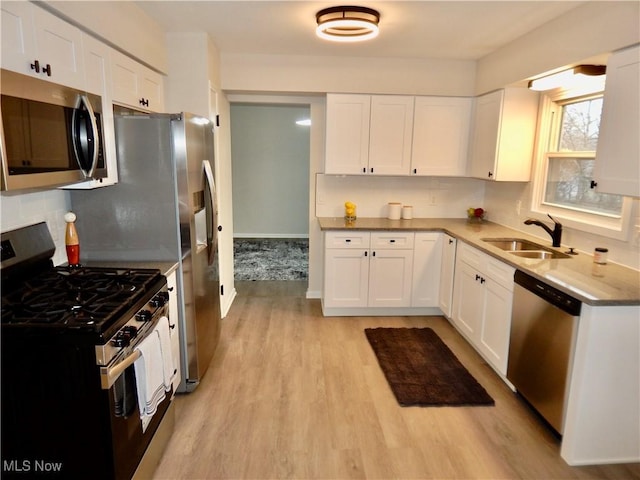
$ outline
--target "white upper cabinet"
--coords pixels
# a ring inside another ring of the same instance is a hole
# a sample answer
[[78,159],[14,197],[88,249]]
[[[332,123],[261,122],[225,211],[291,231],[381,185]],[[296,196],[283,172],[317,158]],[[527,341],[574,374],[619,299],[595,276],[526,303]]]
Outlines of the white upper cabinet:
[[164,112],[164,95],[162,75],[137,62],[131,58],[112,49],[111,56],[111,61],[113,96],[113,101],[132,108],[145,111]]
[[361,95],[327,94],[326,149],[325,174],[354,174],[409,175],[413,114],[413,96],[379,95]]
[[346,174],[362,174],[366,172],[368,166],[369,148],[369,134],[371,99],[370,95],[358,95],[328,94],[326,109],[326,150],[325,173]]
[[499,181],[530,181],[530,176],[536,129],[539,94],[524,88],[507,88],[478,97],[476,99],[470,157],[469,176],[478,178]]
[[1,7],[2,11],[2,68],[30,75],[60,84],[80,89],[85,88],[81,33],[79,29],[31,3],[25,2],[4,2]]
[[640,197],[640,114],[639,110],[640,100],[640,47],[636,46],[613,54],[607,64],[607,75],[599,137],[596,155],[594,178],[597,184],[596,190],[601,193],[610,193],[636,197]]
[[472,98],[454,97],[415,97],[411,165],[411,174],[429,176],[466,176],[468,146],[472,106]]
[[407,175],[409,171],[411,158],[411,145],[413,126],[414,97],[410,96],[382,95],[384,96],[371,96],[371,110],[369,144],[369,173],[385,175]]

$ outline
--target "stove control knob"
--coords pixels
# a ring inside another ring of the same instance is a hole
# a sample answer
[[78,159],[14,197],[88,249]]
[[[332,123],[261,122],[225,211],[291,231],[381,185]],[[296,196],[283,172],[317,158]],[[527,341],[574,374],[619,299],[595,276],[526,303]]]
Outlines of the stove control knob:
[[124,326],[122,330],[126,334],[131,338],[135,338],[136,337],[138,332],[138,328],[136,326],[132,325],[126,325],[128,326]]
[[136,321],[137,320],[142,322],[146,322],[151,320],[152,318],[152,313],[148,310],[142,310],[135,314]]
[[160,292],[149,301],[150,305],[156,308],[159,308],[163,306],[167,303],[168,299],[168,293],[164,292]]
[[112,342],[113,345],[120,348],[128,346],[130,342],[131,336],[127,333],[123,331],[119,331],[116,335]]

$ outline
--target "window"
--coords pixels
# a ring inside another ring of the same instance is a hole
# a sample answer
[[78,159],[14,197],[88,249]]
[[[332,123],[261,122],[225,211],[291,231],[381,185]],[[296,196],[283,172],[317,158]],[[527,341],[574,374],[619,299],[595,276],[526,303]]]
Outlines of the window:
[[564,223],[571,227],[617,238],[625,234],[626,224],[624,219],[630,204],[623,196],[599,193],[592,187],[593,175],[603,101],[602,93],[578,96],[573,96],[565,91],[547,94],[543,97],[540,128],[540,150],[536,180],[533,210],[540,213],[547,213],[561,218]]

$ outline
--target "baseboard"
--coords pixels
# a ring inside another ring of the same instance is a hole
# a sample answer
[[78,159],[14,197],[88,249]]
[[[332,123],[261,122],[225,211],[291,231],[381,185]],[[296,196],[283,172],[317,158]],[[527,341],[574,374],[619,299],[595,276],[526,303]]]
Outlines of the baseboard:
[[322,307],[323,316],[327,317],[336,316],[442,316],[442,311],[437,307],[349,307],[325,307],[323,302]]
[[222,296],[223,302],[221,302],[221,318],[225,318],[229,311],[231,307],[233,302],[237,295],[237,291],[234,286],[228,297],[226,296]]
[[321,291],[317,291],[307,290],[306,294],[306,298],[309,299],[320,299],[321,297]]
[[310,234],[286,233],[278,234],[256,233],[234,233],[234,238],[267,238],[293,239],[291,238],[300,239],[308,239]]

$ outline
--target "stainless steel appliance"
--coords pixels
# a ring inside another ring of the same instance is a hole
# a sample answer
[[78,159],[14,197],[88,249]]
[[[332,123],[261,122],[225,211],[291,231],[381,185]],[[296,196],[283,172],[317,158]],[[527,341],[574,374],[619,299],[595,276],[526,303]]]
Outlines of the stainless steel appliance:
[[144,429],[139,410],[133,361],[140,355],[137,349],[158,322],[169,320],[166,278],[158,270],[69,267],[54,267],[51,260],[55,247],[45,222],[1,234],[2,265],[1,355],[2,478],[55,474],[63,478],[129,479],[134,473],[162,420],[168,416],[172,393],[168,390],[148,425]]
[[82,180],[103,178],[107,176],[107,169],[103,153],[102,136],[102,102],[100,97],[32,77],[5,70],[0,70],[1,112],[2,190],[17,190],[42,188],[74,183]]
[[187,113],[115,117],[117,158],[119,171],[119,184],[97,190],[71,192],[71,200],[81,244],[81,261],[104,260],[137,261],[141,260],[172,261],[179,263],[178,290],[183,372],[179,391],[192,391],[203,376],[214,354],[220,335],[220,300],[217,252],[217,209],[212,165],[213,159],[213,126],[209,121]]
[[565,293],[520,271],[516,270],[507,373],[507,377],[521,394],[546,420],[558,433],[562,434],[566,399],[577,329],[577,324],[581,309],[581,302]]

